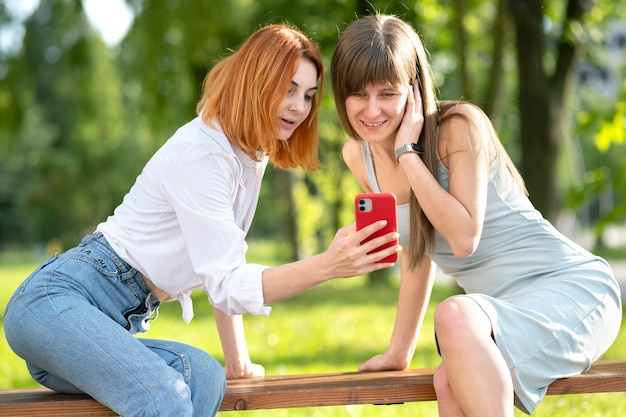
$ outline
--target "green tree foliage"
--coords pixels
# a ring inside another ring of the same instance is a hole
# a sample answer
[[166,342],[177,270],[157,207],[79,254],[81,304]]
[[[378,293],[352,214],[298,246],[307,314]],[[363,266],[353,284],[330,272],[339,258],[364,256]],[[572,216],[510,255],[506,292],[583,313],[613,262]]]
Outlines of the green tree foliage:
[[626,217],[626,144],[626,84],[625,80],[626,64],[621,73],[616,74],[621,81],[621,90],[616,92],[617,103],[585,85],[578,88],[577,93],[580,98],[579,103],[587,103],[586,107],[581,105],[572,120],[577,134],[569,144],[568,155],[581,167],[577,170],[580,174],[573,179],[573,186],[569,189],[566,202],[568,207],[593,221],[598,246],[606,245],[602,238],[604,230],[610,225],[622,223]]
[[[563,55],[555,53],[561,44],[582,48],[590,40],[583,35],[600,26],[616,8],[609,0],[588,3],[577,0],[542,1],[536,0],[422,0],[413,2],[344,0],[240,0],[209,2],[190,0],[127,0],[136,18],[126,38],[116,47],[105,46],[88,23],[79,0],[43,0],[25,23],[26,34],[20,51],[0,51],[0,244],[15,241],[42,241],[60,237],[68,246],[112,212],[151,154],[182,124],[195,116],[195,107],[206,72],[259,27],[266,24],[284,22],[296,25],[320,44],[327,65],[340,31],[356,17],[375,11],[395,14],[415,25],[429,51],[440,98],[464,98],[479,104],[492,117],[507,148],[526,174],[533,199],[542,194],[531,171],[543,160],[541,182],[563,181],[556,167],[563,133],[562,112],[568,110],[567,90],[573,81],[567,71],[557,72]],[[326,74],[320,122],[321,143],[320,156],[325,167],[313,173],[268,169],[251,238],[271,238],[286,242],[285,251],[289,259],[305,256],[324,248],[338,227],[353,222],[353,196],[361,191],[340,158],[345,135],[338,123]],[[614,125],[587,124],[587,133],[579,139],[593,148],[593,138],[611,136],[594,132],[619,131],[621,116],[616,113]],[[0,0],[0,29],[13,24],[4,1]],[[534,145],[540,154],[548,144],[556,154],[535,156]],[[569,11],[574,4],[583,10],[574,19]],[[535,142],[527,138],[535,129],[542,129]],[[552,93],[540,96],[541,88]],[[619,177],[617,169],[608,175]],[[537,73],[528,73],[529,64]],[[557,73],[566,75],[557,82]],[[518,49],[524,59],[516,59]]]
[[[67,1],[42,2],[33,15],[25,22],[26,32],[20,56],[14,58],[2,83],[3,96],[2,104],[3,146],[7,151],[6,166],[8,170],[6,178],[14,185],[3,188],[2,200],[10,199],[15,214],[25,227],[10,232],[27,232],[31,237],[43,240],[58,238],[71,242],[111,211],[111,198],[119,198],[121,192],[117,181],[128,173],[118,161],[125,159],[124,152],[133,151],[122,142],[123,121],[118,73],[107,55],[106,47],[93,31],[83,15],[81,1]],[[26,236],[2,236],[7,240],[19,240]]]

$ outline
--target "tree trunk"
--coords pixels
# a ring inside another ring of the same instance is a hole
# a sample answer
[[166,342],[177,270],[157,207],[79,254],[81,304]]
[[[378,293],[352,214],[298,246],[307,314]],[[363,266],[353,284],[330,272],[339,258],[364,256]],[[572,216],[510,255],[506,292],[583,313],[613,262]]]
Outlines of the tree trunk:
[[548,218],[551,214],[552,198],[555,188],[555,169],[557,150],[555,144],[550,140],[549,129],[550,120],[548,105],[548,82],[543,69],[544,40],[542,0],[511,0],[512,17],[515,24],[518,66],[519,74],[519,102],[521,149],[522,153],[521,164],[521,172],[525,180],[530,193],[530,197],[536,207]]
[[467,13],[467,0],[453,0],[453,8],[454,12],[453,17],[453,32],[456,46],[455,47],[459,75],[461,82],[462,98],[466,100],[475,100],[472,80],[468,73],[467,62],[468,62],[467,55],[467,34],[465,30],[464,23],[465,17]]
[[299,179],[295,177],[293,170],[284,170],[275,168],[274,190],[275,194],[274,198],[278,200],[287,202],[287,211],[282,222],[278,223],[281,228],[280,234],[289,242],[290,253],[283,254],[291,261],[295,261],[299,259],[300,249],[297,230],[296,209],[295,197],[293,193],[294,185]]
[[483,99],[485,104],[483,109],[490,118],[497,132],[499,129],[502,117],[502,103],[505,97],[502,93],[502,89],[504,76],[504,66],[503,64],[505,47],[509,41],[509,34],[507,29],[508,23],[507,0],[498,0],[497,11],[492,30],[493,47],[491,64],[489,77],[485,95]]
[[549,219],[554,221],[558,213],[557,162],[562,144],[563,124],[577,52],[582,46],[571,33],[572,23],[581,21],[584,14],[589,7],[589,0],[572,0],[568,2],[566,16],[562,26],[564,30],[558,45],[555,71],[550,77],[543,68],[545,49],[543,4],[542,0],[511,0],[509,4],[515,26],[519,76],[519,92],[520,138],[522,155],[521,172],[526,182],[533,204]]

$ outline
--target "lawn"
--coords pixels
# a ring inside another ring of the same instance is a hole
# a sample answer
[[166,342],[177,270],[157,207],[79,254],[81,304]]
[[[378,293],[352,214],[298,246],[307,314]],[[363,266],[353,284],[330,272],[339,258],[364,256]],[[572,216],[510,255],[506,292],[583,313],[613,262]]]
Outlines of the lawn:
[[[358,364],[385,350],[393,325],[397,292],[397,281],[387,286],[367,286],[364,277],[333,281],[287,301],[275,304],[270,317],[246,316],[245,321],[248,344],[253,360],[265,366],[266,374],[289,374],[334,371],[354,371]],[[166,303],[160,308],[158,320],[154,322],[146,337],[171,339],[202,347],[221,361],[223,357],[212,315],[212,310],[205,295],[198,291],[194,296],[195,317],[189,326],[183,323],[179,303]],[[533,416],[590,416],[614,417],[626,415],[626,393],[553,396],[545,399]],[[385,406],[368,405],[279,410],[272,411],[271,415],[276,417],[299,416],[334,417],[437,416],[436,404],[431,402]],[[455,291],[453,287],[444,283],[436,285],[430,307],[411,366],[415,368],[436,367],[440,361],[434,347],[432,312],[435,305]],[[0,389],[37,386],[28,375],[24,363],[8,348],[3,329],[0,344]],[[36,265],[29,260],[8,261],[6,257],[0,257],[0,307],[3,311],[11,293]],[[605,356],[606,359],[626,358],[626,332],[622,330],[617,340]],[[220,417],[232,416],[255,417],[268,413],[248,411],[233,413],[219,413]],[[526,415],[516,410],[516,416]]]

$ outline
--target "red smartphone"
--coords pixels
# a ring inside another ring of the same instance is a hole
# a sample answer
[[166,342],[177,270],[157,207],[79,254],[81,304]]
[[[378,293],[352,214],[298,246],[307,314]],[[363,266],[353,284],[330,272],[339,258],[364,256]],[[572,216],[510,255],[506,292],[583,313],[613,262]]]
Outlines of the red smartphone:
[[[361,243],[362,244],[374,238],[397,230],[396,198],[394,194],[388,193],[362,193],[355,196],[355,212],[356,226],[357,230],[381,220],[386,220],[387,224],[384,228],[374,233]],[[398,253],[393,254],[377,261],[383,263],[398,261]],[[393,246],[397,245],[399,241],[395,240],[379,247],[370,253]]]

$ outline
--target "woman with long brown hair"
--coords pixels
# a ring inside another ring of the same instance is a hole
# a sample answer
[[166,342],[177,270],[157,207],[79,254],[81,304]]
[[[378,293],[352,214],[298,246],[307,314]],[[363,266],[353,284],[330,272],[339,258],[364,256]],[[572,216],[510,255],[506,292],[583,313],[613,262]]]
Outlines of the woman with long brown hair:
[[476,106],[466,102],[438,101],[426,52],[414,28],[394,16],[378,14],[355,20],[341,35],[331,61],[331,81],[339,119],[350,136],[343,148],[344,160],[366,192],[390,192],[397,196],[400,241],[404,249],[401,261],[401,281],[396,320],[388,350],[359,366],[361,372],[408,368],[427,307],[437,266],[453,277],[466,293],[449,298],[436,307],[434,319],[437,346],[443,360],[433,377],[440,416],[513,416],[513,404],[530,414],[545,395],[548,385],[555,379],[581,373],[611,345],[617,335],[622,317],[619,287],[606,261],[592,254],[559,233],[530,203],[521,177],[502,146],[488,117]]

